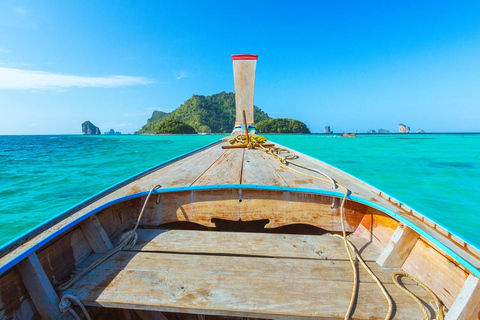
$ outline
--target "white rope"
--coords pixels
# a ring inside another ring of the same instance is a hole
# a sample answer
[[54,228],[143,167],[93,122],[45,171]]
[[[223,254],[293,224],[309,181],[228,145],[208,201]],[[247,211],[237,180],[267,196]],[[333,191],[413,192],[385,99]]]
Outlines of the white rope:
[[84,314],[87,320],[91,320],[91,318],[88,313],[88,312],[82,302],[76,297],[72,295],[66,294],[64,295],[63,295],[61,300],[59,304],[59,308],[62,313],[70,312],[75,319],[77,320],[81,320],[80,316],[78,315],[72,307],[72,305],[71,301],[73,301],[80,307]]
[[136,231],[144,212],[149,199],[152,193],[156,190],[162,186],[157,185],[151,189],[147,196],[136,223],[134,228],[122,235],[116,247],[111,250],[101,257],[95,261],[86,268],[77,274],[71,279],[67,282],[59,286],[59,288],[61,291],[65,290],[69,288],[81,278],[86,274],[92,270],[112,256],[116,253],[124,249],[128,249],[134,246],[138,238]]

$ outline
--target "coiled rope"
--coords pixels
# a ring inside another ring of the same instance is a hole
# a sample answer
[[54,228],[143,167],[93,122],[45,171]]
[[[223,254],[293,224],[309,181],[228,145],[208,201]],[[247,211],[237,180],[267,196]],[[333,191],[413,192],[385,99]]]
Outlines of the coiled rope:
[[407,294],[414,300],[415,300],[422,310],[424,316],[423,320],[428,320],[429,318],[428,310],[427,309],[419,298],[414,294],[398,282],[398,277],[407,277],[415,282],[432,296],[435,302],[436,308],[437,308],[436,313],[437,317],[433,320],[444,320],[444,316],[443,305],[433,291],[420,281],[416,278],[406,273],[402,272],[397,272],[392,274],[392,278],[395,284],[403,291]]
[[[59,290],[63,291],[69,288],[85,275],[119,251],[131,248],[135,245],[138,238],[136,231],[138,227],[150,197],[153,192],[162,187],[159,185],[155,185],[149,192],[146,198],[135,225],[133,229],[123,234],[118,243],[114,248],[92,263],[86,268],[77,274],[67,282],[59,286]],[[91,320],[86,309],[78,298],[72,295],[67,294],[62,296],[59,306],[60,312],[65,312],[70,311],[75,318],[81,320],[72,308],[70,300],[72,300],[79,305],[86,316],[87,320]]]

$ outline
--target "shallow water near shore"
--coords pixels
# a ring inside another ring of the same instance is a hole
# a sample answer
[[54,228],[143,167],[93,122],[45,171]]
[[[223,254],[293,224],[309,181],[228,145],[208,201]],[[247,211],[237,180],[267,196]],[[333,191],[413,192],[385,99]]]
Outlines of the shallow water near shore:
[[[169,159],[220,139],[223,135],[180,135],[142,136],[136,135],[102,136],[59,135],[55,136],[0,136],[0,245],[8,241],[98,192],[120,181]],[[333,135],[266,135],[270,140],[320,159],[357,177],[388,193],[439,223],[474,245],[480,248],[480,209],[479,205],[480,169],[480,134],[396,134],[378,135],[358,135],[353,138],[343,138]]]

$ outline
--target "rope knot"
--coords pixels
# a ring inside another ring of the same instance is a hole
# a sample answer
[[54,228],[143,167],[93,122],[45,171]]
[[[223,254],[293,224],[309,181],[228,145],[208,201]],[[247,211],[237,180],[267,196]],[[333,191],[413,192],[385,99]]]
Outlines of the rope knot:
[[131,230],[122,235],[119,242],[119,248],[120,246],[122,250],[125,249],[127,250],[128,249],[132,248],[136,244],[138,237],[136,230]]
[[77,320],[82,320],[72,307],[72,301],[76,303],[80,308],[84,314],[85,318],[88,320],[92,320],[88,312],[83,304],[78,298],[74,296],[69,294],[64,294],[66,295],[63,295],[59,304],[59,310],[63,313],[70,312],[73,317]]
[[71,307],[71,302],[67,296],[63,296],[59,304],[59,310],[63,313],[64,313],[68,312]]

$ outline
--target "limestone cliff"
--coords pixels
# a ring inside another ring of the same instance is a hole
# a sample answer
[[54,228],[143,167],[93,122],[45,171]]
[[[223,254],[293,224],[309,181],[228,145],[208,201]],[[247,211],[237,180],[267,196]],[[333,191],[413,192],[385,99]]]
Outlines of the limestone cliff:
[[406,125],[400,123],[398,129],[399,127],[399,133],[409,133],[410,131],[410,127]]
[[93,135],[100,135],[101,133],[99,128],[89,121],[84,121],[86,122],[82,123],[82,134]]

